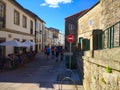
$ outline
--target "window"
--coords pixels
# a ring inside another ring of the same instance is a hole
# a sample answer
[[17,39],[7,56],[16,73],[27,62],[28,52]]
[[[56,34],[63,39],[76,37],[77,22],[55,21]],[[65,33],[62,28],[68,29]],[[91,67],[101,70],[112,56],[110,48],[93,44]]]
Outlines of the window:
[[33,34],[33,21],[30,20],[30,34]]
[[4,6],[1,2],[0,4],[0,17],[3,17],[4,15]]
[[42,25],[43,24],[39,23],[39,29],[40,35],[42,32]]
[[4,12],[5,11],[4,8],[5,8],[3,3],[0,2],[0,28],[2,28],[4,23],[4,15],[5,17]]
[[108,31],[107,36],[107,48],[111,48],[114,47],[114,26],[113,26],[107,29],[107,33]]
[[74,33],[74,31],[73,31],[75,27],[74,28],[74,24],[69,24],[68,29],[69,27],[69,33]]
[[119,23],[115,25],[114,26],[114,46],[119,46],[119,34],[120,36],[119,29]]
[[83,25],[80,25],[80,29],[84,28],[83,27]]
[[27,19],[23,14],[23,18],[22,23],[24,28],[27,28]]
[[19,25],[20,23],[20,15],[18,11],[14,10],[14,24]]
[[108,47],[108,29],[104,31],[104,37],[103,35],[104,40],[104,44],[103,47],[106,48]]
[[91,18],[89,21],[89,22],[90,27],[93,23],[93,20]]
[[110,45],[109,46],[110,48],[114,47],[114,26],[112,26],[111,28],[110,26],[109,36],[110,38],[109,39]]
[[116,23],[116,24],[112,26],[105,30],[103,35],[104,37],[104,48],[111,48],[120,46],[120,23]]
[[90,50],[90,39],[85,39],[85,37],[82,41],[83,45],[82,46],[84,51],[86,51]]
[[42,23],[39,24],[39,29],[42,30]]
[[74,24],[69,24],[69,30],[73,30],[74,28]]
[[36,29],[38,29],[38,21],[36,21]]

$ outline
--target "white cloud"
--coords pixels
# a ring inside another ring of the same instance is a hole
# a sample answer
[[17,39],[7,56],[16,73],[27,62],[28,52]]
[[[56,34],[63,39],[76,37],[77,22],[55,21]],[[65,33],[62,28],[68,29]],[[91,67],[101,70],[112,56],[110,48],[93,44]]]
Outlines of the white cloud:
[[45,3],[43,3],[39,5],[43,6],[46,6],[48,4]]
[[73,1],[71,0],[45,0],[45,3],[41,4],[41,6],[44,6],[49,5],[49,7],[56,8],[60,6],[58,5],[62,3],[63,4],[71,3]]

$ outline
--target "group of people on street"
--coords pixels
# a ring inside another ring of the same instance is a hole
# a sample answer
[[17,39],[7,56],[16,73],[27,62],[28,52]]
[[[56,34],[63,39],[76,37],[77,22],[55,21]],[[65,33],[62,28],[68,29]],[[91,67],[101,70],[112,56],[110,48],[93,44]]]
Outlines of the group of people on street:
[[56,61],[57,62],[60,58],[61,62],[63,60],[64,52],[63,46],[51,46],[51,49],[50,46],[45,46],[44,49],[44,53],[46,56],[46,57],[48,61],[50,54],[53,60],[55,57]]

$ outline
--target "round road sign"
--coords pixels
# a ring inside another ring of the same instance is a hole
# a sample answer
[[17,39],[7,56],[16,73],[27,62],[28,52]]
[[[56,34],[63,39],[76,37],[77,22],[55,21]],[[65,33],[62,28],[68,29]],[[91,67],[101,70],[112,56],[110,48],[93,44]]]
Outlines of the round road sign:
[[67,41],[71,43],[74,42],[74,35],[68,35],[67,37]]

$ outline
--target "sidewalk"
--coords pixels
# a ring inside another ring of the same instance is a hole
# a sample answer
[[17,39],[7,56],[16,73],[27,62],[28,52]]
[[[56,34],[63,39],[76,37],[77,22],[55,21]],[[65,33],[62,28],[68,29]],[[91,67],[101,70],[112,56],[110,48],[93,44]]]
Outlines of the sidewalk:
[[18,69],[6,72],[4,72],[0,73],[0,90],[59,90],[57,86],[57,89],[54,89],[55,85],[60,83],[61,82],[57,80],[59,74],[60,74],[66,71],[65,62],[66,61],[59,61],[57,62],[53,59],[49,58],[49,60],[46,60],[46,56],[45,58],[43,54],[37,54],[35,60],[29,63],[23,67],[19,68]]

